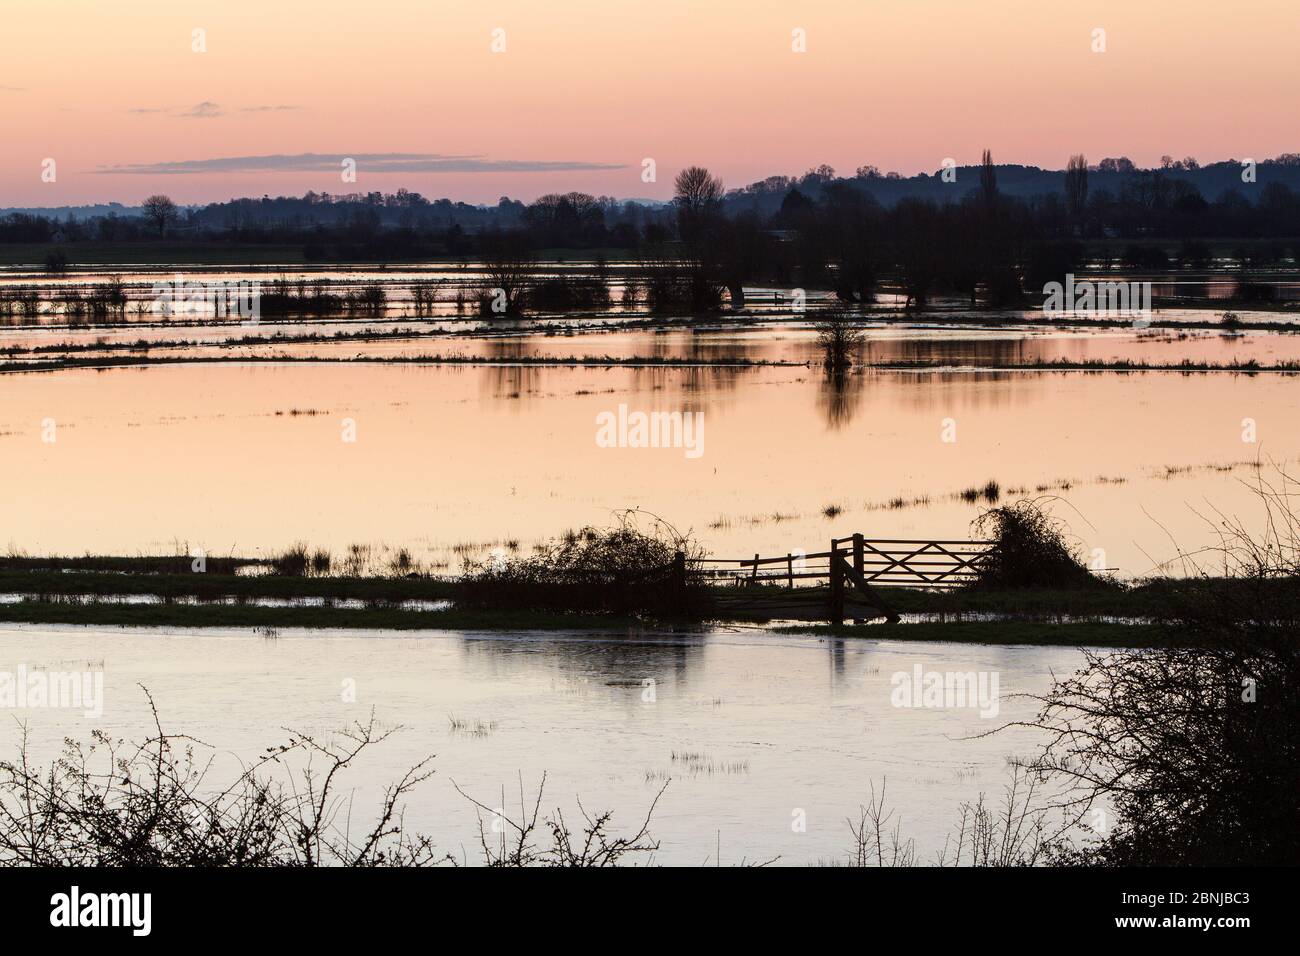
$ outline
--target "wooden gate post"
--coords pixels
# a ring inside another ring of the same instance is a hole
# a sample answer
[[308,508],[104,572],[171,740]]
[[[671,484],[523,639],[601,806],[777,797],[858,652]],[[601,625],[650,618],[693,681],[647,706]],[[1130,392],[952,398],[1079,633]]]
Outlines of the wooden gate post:
[[855,570],[860,578],[865,580],[865,557],[864,536],[860,532],[853,535],[853,549],[854,556],[853,565]]
[[842,564],[843,560],[842,553],[833,540],[830,558],[830,607],[829,611],[830,621],[833,625],[838,626],[842,624],[844,619],[845,591]]

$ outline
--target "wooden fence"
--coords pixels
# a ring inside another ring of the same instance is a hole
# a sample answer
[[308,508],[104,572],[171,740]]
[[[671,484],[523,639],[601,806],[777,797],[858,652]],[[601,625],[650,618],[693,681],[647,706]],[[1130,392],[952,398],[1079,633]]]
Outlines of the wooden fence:
[[831,539],[831,550],[812,553],[793,551],[781,556],[734,559],[705,559],[700,562],[707,576],[717,579],[732,579],[751,584],[783,583],[791,588],[801,584],[829,581],[835,557],[846,560],[863,580],[874,586],[949,588],[967,584],[977,576],[979,564],[992,554],[996,542],[975,540],[956,541],[946,540],[868,539],[860,533],[845,538]]
[[787,591],[828,583],[827,616],[836,624],[844,619],[849,589],[891,621],[899,619],[878,589],[884,587],[902,587],[948,589],[968,584],[978,576],[980,563],[988,559],[995,549],[995,542],[978,540],[869,539],[859,533],[847,537],[832,539],[829,550],[815,553],[791,552],[781,556],[764,557],[759,554],[743,559],[703,559],[697,563],[706,577],[715,581],[730,580],[739,585],[783,585]]

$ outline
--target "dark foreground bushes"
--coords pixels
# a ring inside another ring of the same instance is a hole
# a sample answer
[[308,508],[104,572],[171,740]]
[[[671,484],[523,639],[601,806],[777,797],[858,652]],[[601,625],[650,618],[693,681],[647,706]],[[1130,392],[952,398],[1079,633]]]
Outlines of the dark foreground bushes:
[[1142,651],[1086,652],[1086,666],[1053,686],[1034,725],[1046,733],[1046,748],[1034,767],[1063,787],[1061,805],[1100,837],[1068,852],[1063,862],[1114,866],[1293,865],[1300,857],[1300,518],[1292,508],[1300,484],[1285,474],[1273,485],[1260,480],[1257,492],[1267,514],[1260,533],[1227,518],[1220,520],[1220,546],[1187,560],[1188,583],[1171,593],[1170,626],[1179,642]]
[[134,744],[94,731],[88,744],[68,740],[63,755],[46,769],[31,765],[25,737],[16,758],[0,761],[0,865],[126,867],[230,866],[253,867],[316,866],[419,866],[442,861],[428,837],[405,832],[400,813],[405,796],[433,773],[426,758],[386,788],[369,830],[348,829],[346,794],[340,792],[342,775],[363,751],[394,733],[377,729],[374,720],[355,724],[326,742],[300,733],[268,751],[235,779],[218,784],[208,779],[209,758],[201,759],[194,739],[164,733],[155,713],[156,735]]
[[[404,803],[433,774],[429,756],[386,787],[367,825],[359,825],[363,809],[344,788],[348,773],[367,751],[402,728],[378,729],[374,716],[322,738],[293,732],[286,743],[269,748],[232,780],[211,780],[212,751],[189,736],[165,734],[154,710],[155,736],[132,744],[95,730],[86,744],[67,739],[63,755],[46,768],[33,764],[25,737],[13,759],[0,760],[0,866],[81,867],[404,867],[469,862],[436,850],[430,836],[409,831],[404,822]],[[624,836],[613,832],[612,812],[583,813],[580,829],[570,829],[559,809],[545,816],[540,813],[545,783],[544,774],[534,799],[526,803],[521,779],[519,813],[493,810],[461,791],[482,812],[499,817],[490,828],[480,819],[479,841],[485,865],[507,867],[537,866],[602,867],[651,856],[659,846],[647,833],[662,787],[637,829]]]

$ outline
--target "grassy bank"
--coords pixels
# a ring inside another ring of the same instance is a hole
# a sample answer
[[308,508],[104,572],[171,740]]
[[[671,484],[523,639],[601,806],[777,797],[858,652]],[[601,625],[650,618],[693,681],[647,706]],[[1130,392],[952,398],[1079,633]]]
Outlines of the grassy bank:
[[999,362],[983,361],[966,363],[938,360],[895,361],[869,364],[864,367],[880,370],[904,371],[921,370],[1038,371],[1116,372],[1121,373],[1152,372],[1205,373],[1222,372],[1245,374],[1270,373],[1295,374],[1300,371],[1300,364],[1291,360],[1264,365],[1253,359],[1226,363],[1200,362],[1188,360],[1167,363],[1149,362],[1056,359],[1018,362]]
[[191,605],[169,604],[137,605],[98,603],[24,601],[0,606],[0,622],[135,627],[215,628],[236,627],[267,629],[290,628],[391,630],[396,631],[445,629],[518,631],[529,630],[601,631],[645,628],[644,624],[631,619],[604,615],[587,615],[522,611],[473,610],[411,611],[382,607],[359,609],[320,607],[271,607],[207,604]]
[[[288,608],[241,605],[139,605],[26,601],[0,606],[0,622],[111,627],[232,628],[280,629],[287,628],[381,630],[393,631],[436,630],[631,632],[664,630],[666,626],[626,617],[531,611],[495,611],[486,609],[431,611],[408,611],[383,607],[360,609],[320,607]],[[772,633],[881,640],[1055,646],[1148,647],[1169,643],[1169,631],[1157,625],[1129,625],[1094,622],[1059,624],[1018,621],[835,626],[810,623],[776,627]]]
[[450,598],[453,585],[449,582],[434,578],[375,577],[365,578],[176,573],[136,574],[95,571],[69,573],[53,570],[28,571],[0,570],[0,592],[57,596],[84,595],[154,595],[165,599],[191,597],[200,600],[278,598],[328,598],[369,601],[440,600]]
[[[881,588],[880,595],[896,611],[902,614],[940,615],[947,620],[942,623],[959,623],[964,616],[994,614],[1035,622],[1052,623],[1054,618],[1137,618],[1159,620],[1175,616],[1194,592],[1216,589],[1229,598],[1234,590],[1251,590],[1260,586],[1254,582],[1235,582],[1227,578],[1190,580],[1163,579],[1127,587],[1074,589],[1062,588],[981,589],[967,588],[939,591],[905,588]],[[830,600],[826,587],[801,589],[791,593],[779,585],[758,588],[758,595],[777,601],[783,596],[792,593],[806,598],[810,606],[824,605]],[[735,588],[721,588],[716,592],[723,600],[738,593]],[[762,609],[762,599],[751,602],[756,609]],[[745,619],[762,620],[752,615],[745,615]],[[1272,586],[1283,587],[1282,581]]]
[[1104,589],[1055,589],[1051,588],[1006,590],[965,588],[941,592],[902,588],[888,589],[883,595],[898,612],[939,614],[956,617],[966,614],[1004,614],[1037,619],[1061,615],[1088,617],[1164,618],[1175,612],[1190,589],[1210,586],[1233,587],[1227,579],[1194,582],[1165,579],[1124,588]]
[[584,367],[601,368],[624,367],[721,368],[806,367],[806,363],[775,360],[760,360],[741,357],[702,360],[668,356],[635,357],[615,356],[524,356],[506,359],[485,356],[426,354],[405,356],[356,356],[225,354],[206,356],[161,356],[128,354],[97,357],[74,357],[25,362],[0,362],[0,373],[42,372],[59,370],[184,365],[233,364],[338,364]]
[[[0,593],[21,595],[21,601],[0,605],[0,620],[45,623],[125,625],[386,628],[654,628],[655,623],[626,616],[518,609],[505,612],[490,605],[421,611],[396,608],[397,602],[455,600],[458,586],[450,579],[422,576],[355,577],[235,574],[226,564],[245,563],[245,559],[222,559],[216,573],[190,573],[179,568],[190,559],[92,557],[72,559],[0,558]],[[992,641],[1006,643],[1137,645],[1148,640],[1136,636],[1154,629],[1110,618],[1156,622],[1172,617],[1194,589],[1217,588],[1225,598],[1238,585],[1225,580],[1191,582],[1165,580],[1124,588],[924,591],[917,589],[887,589],[882,595],[898,613],[936,616],[937,620],[888,628],[890,635],[906,639]],[[747,588],[715,587],[704,598],[714,609],[705,617],[715,623],[767,623],[796,615],[809,623],[779,628],[782,632],[884,635],[875,627],[833,627],[817,622],[826,589],[798,589],[800,612],[766,611],[764,597],[781,598],[792,593],[776,587]],[[260,607],[254,601],[312,599],[328,602],[319,607]],[[123,604],[107,600],[115,595],[160,598],[159,604]],[[993,614],[1007,617],[1000,621],[973,621],[971,617]],[[363,602],[366,607],[328,607],[333,602]]]
[[[23,601],[0,606],[0,622],[115,627],[225,628],[283,629],[288,628],[390,630],[589,631],[659,631],[669,627],[629,617],[555,612],[478,609],[430,611],[410,611],[393,608],[272,607],[214,604],[159,604],[141,605],[52,601]],[[773,628],[773,633],[884,640],[907,640],[966,643],[1078,646],[1143,647],[1166,643],[1168,632],[1158,626],[1092,622],[1061,624],[1018,621],[845,626],[836,627],[811,623]]]
[[1050,646],[1090,646],[1124,648],[1163,646],[1176,641],[1176,634],[1159,625],[1130,625],[1099,622],[1085,622],[1061,624],[1015,621],[995,622],[964,622],[842,626],[808,624],[777,627],[773,632],[783,634],[883,640]]

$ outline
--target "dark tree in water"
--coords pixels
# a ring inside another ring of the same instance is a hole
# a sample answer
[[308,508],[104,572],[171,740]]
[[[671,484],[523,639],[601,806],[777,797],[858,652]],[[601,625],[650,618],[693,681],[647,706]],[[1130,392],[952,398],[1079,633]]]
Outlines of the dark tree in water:
[[906,296],[906,305],[925,308],[941,271],[940,250],[941,229],[939,211],[932,202],[905,198],[897,204],[891,217],[891,225],[895,234],[894,255]]
[[692,244],[701,238],[709,223],[718,216],[723,195],[723,184],[720,178],[713,176],[705,167],[693,166],[679,172],[675,180],[675,203],[677,211],[679,230],[684,241]]
[[844,316],[832,315],[816,325],[818,343],[823,349],[825,366],[829,371],[841,373],[849,369],[857,362],[865,336],[863,330],[853,325]]
[[832,184],[825,187],[824,209],[819,221],[825,257],[836,264],[833,281],[837,297],[849,302],[869,302],[873,296],[877,282],[878,260],[877,237],[883,212],[874,197],[846,184]]
[[765,252],[762,224],[757,215],[752,212],[745,212],[732,219],[722,219],[718,224],[718,241],[711,251],[721,283],[727,287],[733,308],[741,308],[745,305],[744,283],[761,271]]
[[157,194],[146,198],[142,204],[146,219],[157,229],[159,238],[164,238],[167,227],[178,218],[178,209],[174,202],[165,195]]
[[484,277],[478,296],[480,312],[485,315],[516,316],[524,310],[529,292],[533,284],[534,257],[528,250],[524,237],[513,233],[494,233],[483,238]]
[[990,206],[995,203],[998,195],[998,190],[995,170],[990,150],[985,149],[983,153],[980,177],[980,195],[986,206]]
[[1088,173],[1086,157],[1082,154],[1069,157],[1067,165],[1065,179],[1065,187],[1067,210],[1071,219],[1077,220],[1082,214],[1086,207],[1088,191]]

